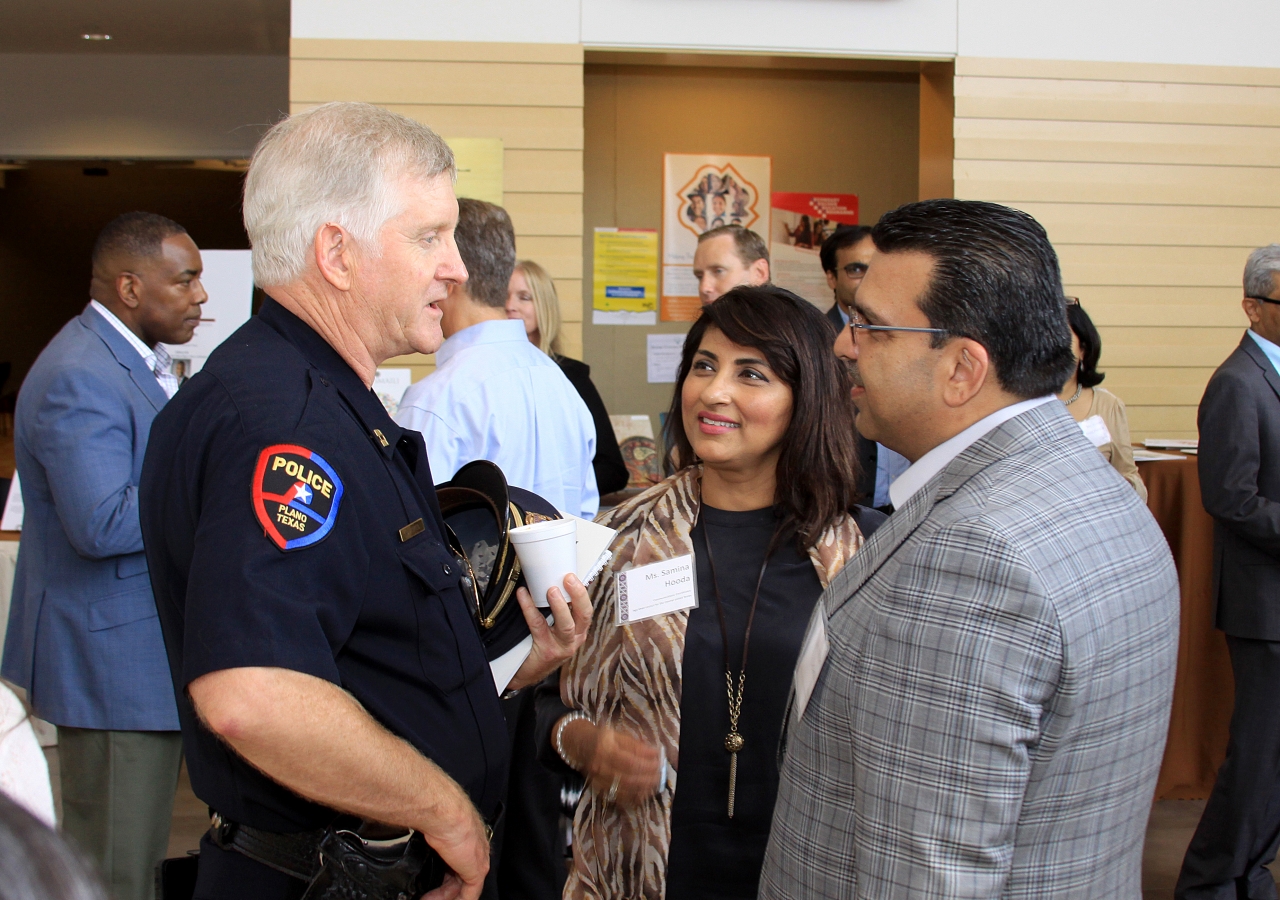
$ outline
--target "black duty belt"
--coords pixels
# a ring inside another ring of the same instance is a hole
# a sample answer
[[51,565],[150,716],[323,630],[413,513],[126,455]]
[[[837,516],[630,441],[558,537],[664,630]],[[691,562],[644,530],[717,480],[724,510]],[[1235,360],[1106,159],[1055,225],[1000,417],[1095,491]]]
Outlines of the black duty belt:
[[275,833],[232,822],[213,811],[209,837],[218,848],[233,851],[308,884],[302,900],[412,900],[442,884],[446,869],[442,859],[417,831],[384,833],[388,830],[347,817],[325,829],[298,833]]
[[226,820],[220,814],[213,812],[209,837],[215,845],[224,850],[233,850],[275,870],[307,882],[311,882],[321,869],[319,846],[325,834],[325,829],[298,833],[279,833],[266,831]]

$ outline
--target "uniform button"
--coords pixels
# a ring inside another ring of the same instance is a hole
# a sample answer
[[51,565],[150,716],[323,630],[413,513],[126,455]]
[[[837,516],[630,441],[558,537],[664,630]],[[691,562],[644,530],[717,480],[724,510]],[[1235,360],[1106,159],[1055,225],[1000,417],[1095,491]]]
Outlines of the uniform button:
[[452,570],[450,566],[446,563],[442,563],[443,574],[447,576],[452,574]]

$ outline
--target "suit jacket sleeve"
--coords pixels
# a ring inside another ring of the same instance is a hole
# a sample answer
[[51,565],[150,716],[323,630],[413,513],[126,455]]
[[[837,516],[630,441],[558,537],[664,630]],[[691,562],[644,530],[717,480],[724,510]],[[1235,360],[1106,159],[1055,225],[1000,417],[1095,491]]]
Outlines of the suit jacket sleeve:
[[1007,535],[979,518],[950,524],[920,544],[902,566],[905,574],[889,601],[902,612],[864,651],[872,663],[866,677],[870,692],[853,727],[871,754],[858,760],[860,820],[891,823],[868,833],[857,851],[859,897],[1000,898],[1003,894],[1016,853],[1019,818],[1032,773],[1034,749],[1044,736],[1046,708],[1059,684],[1063,655],[1061,631],[1042,584]]
[[128,399],[120,396],[117,388],[88,369],[63,369],[53,378],[28,434],[28,447],[45,472],[58,518],[72,546],[83,558],[98,559],[139,552],[143,549],[138,509],[138,487],[134,478],[135,456],[141,456],[145,448],[135,446],[135,425]]
[[1270,388],[1259,376],[1256,384],[1234,371],[1223,369],[1211,379],[1199,408],[1198,424],[1201,437],[1198,455],[1198,466],[1204,507],[1224,528],[1268,554],[1280,557],[1280,504],[1259,494],[1258,482],[1261,459],[1260,407],[1256,392],[1267,391],[1269,402],[1276,400]]

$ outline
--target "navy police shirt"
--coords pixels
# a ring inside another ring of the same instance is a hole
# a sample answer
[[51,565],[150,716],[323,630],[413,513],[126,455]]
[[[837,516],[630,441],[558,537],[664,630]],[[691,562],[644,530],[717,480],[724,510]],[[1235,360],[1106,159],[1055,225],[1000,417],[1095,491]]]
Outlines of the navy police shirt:
[[411,744],[461,784],[486,818],[496,813],[504,787],[508,748],[506,729],[480,637],[459,586],[460,570],[441,538],[444,533],[422,436],[395,425],[371,390],[323,339],[284,307],[269,299],[259,314],[229,338],[155,419],[139,488],[143,538],[178,702],[188,769],[196,796],[230,820],[277,832],[311,830],[329,823],[334,811],[304,800],[250,766],[198,722],[185,690],[192,681],[209,672],[241,667],[282,667],[324,679],[350,692],[379,723]]

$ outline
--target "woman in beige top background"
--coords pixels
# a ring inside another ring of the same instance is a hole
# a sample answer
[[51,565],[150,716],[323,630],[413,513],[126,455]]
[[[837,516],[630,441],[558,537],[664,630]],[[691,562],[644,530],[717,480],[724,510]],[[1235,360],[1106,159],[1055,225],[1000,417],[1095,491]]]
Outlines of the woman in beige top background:
[[1147,492],[1134,461],[1125,405],[1117,396],[1097,386],[1106,376],[1097,370],[1101,350],[1101,337],[1077,298],[1068,297],[1068,320],[1073,334],[1072,347],[1078,362],[1077,367],[1059,395],[1071,414],[1109,462],[1133,487],[1145,503]]

